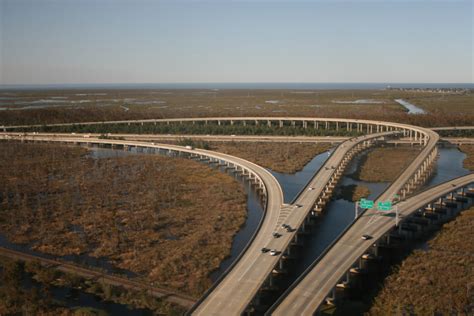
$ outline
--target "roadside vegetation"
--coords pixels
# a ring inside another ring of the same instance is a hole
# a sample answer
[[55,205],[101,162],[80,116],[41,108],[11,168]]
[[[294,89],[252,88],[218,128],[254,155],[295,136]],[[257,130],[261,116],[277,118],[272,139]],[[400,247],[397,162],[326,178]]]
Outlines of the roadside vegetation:
[[359,180],[370,182],[393,182],[399,175],[413,160],[419,153],[420,149],[416,147],[408,147],[401,146],[397,147],[378,147],[370,150],[367,154],[362,157],[359,169],[351,176]]
[[433,239],[428,242],[429,248],[425,250],[416,250],[400,264],[385,281],[382,289],[376,297],[368,314],[374,315],[472,315],[474,311],[474,242],[465,242],[474,240],[474,208],[463,212],[453,221],[444,225],[442,229]]
[[134,272],[139,278],[156,285],[175,289],[197,297],[211,285],[210,274],[230,252],[233,237],[245,220],[246,214],[246,199],[241,185],[231,177],[199,163],[179,158],[170,158],[153,155],[133,155],[122,157],[94,159],[89,156],[88,149],[45,144],[26,144],[2,142],[0,146],[0,161],[7,162],[0,165],[0,231],[10,242],[27,245],[33,250],[56,256],[81,255],[106,259],[116,267]]
[[474,145],[460,145],[459,148],[461,151],[467,155],[463,163],[464,168],[474,172]]

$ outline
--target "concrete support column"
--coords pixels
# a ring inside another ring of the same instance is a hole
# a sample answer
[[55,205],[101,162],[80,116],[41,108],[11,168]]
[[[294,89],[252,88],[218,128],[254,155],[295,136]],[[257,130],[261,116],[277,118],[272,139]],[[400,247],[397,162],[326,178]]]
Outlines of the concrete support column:
[[318,121],[314,121],[314,127],[315,129],[319,129],[319,122]]
[[325,124],[325,128],[327,131],[328,127],[328,121],[326,121]]
[[340,130],[339,129],[339,122],[336,122],[336,131]]
[[284,269],[284,263],[282,259],[281,258],[278,262],[280,272],[281,271]]
[[281,119],[279,122],[279,127],[282,128],[283,126],[283,122]]
[[268,127],[269,127],[273,126],[272,125],[270,120],[269,119],[267,123]]
[[294,127],[295,127],[296,123],[295,121],[291,121],[291,126]]

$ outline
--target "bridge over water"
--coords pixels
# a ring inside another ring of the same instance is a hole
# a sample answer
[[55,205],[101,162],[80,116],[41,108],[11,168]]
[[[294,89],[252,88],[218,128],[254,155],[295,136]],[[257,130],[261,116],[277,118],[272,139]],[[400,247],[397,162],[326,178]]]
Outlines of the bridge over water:
[[[285,258],[291,256],[292,245],[298,244],[298,236],[305,232],[309,219],[322,211],[339,179],[350,161],[357,153],[380,142],[393,141],[402,138],[411,143],[416,143],[423,147],[419,154],[380,197],[378,201],[393,200],[400,208],[413,204],[415,200],[409,196],[423,184],[430,175],[436,160],[438,136],[433,130],[399,123],[363,120],[316,118],[237,117],[239,118],[196,118],[79,123],[82,125],[97,124],[189,123],[194,124],[263,124],[280,127],[284,125],[297,126],[304,128],[340,129],[369,133],[364,136],[339,139],[340,144],[309,183],[291,204],[283,204],[283,197],[280,186],[270,173],[263,168],[242,159],[210,151],[195,149],[188,149],[178,146],[155,144],[148,142],[85,138],[78,135],[4,134],[0,136],[31,141],[42,141],[76,143],[99,144],[126,148],[130,146],[166,151],[190,158],[221,164],[225,164],[246,176],[255,183],[256,188],[261,192],[265,205],[265,214],[255,235],[234,263],[202,298],[196,303],[189,313],[207,315],[240,314],[246,311],[252,311],[254,306],[258,304],[259,291],[266,285],[272,282],[273,274],[284,270]],[[351,261],[347,269],[342,269],[338,278],[327,278],[324,289],[321,288],[321,302],[325,300],[354,262],[351,255],[347,254],[347,261]],[[370,225],[374,230],[369,232],[377,236],[385,236],[387,223],[379,219]],[[275,248],[281,251],[277,256],[270,256],[259,251],[263,247]],[[309,312],[313,308],[315,303],[308,303],[304,301],[296,311]],[[283,306],[294,306],[295,297],[290,293],[286,293]],[[289,232],[282,231],[281,224],[287,224],[295,229]],[[352,227],[362,224],[369,213],[365,213]],[[442,186],[437,192],[440,196],[444,194],[446,186]],[[457,182],[456,189],[468,186],[461,182]],[[274,232],[282,234],[281,238],[272,238]],[[53,124],[50,126],[65,126],[73,124]],[[23,128],[21,126],[3,128],[8,129]],[[403,210],[404,216],[413,212]],[[272,309],[277,313],[279,304]],[[302,305],[309,305],[306,310]],[[357,254],[357,258],[364,254]],[[237,136],[226,136],[233,138]]]

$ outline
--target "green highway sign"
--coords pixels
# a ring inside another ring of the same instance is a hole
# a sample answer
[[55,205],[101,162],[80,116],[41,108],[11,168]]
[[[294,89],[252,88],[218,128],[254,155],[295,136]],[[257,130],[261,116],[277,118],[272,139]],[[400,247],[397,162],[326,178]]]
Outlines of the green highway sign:
[[384,211],[390,211],[392,209],[392,205],[391,201],[388,201],[384,202],[378,202],[377,208],[379,209],[377,210]]
[[370,200],[362,199],[359,201],[359,205],[361,208],[368,209],[372,209],[374,206],[374,201]]

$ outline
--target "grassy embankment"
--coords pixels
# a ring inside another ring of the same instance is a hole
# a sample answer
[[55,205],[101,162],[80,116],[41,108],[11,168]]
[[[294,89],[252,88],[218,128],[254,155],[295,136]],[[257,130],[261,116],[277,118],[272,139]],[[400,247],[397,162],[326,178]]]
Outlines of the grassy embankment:
[[245,195],[240,184],[229,176],[192,161],[176,158],[171,159],[159,156],[139,155],[116,158],[94,159],[86,156],[87,150],[82,148],[41,144],[0,143],[0,161],[8,162],[0,165],[0,230],[11,242],[31,245],[34,250],[58,256],[73,254],[85,254],[95,257],[104,257],[117,267],[135,272],[148,282],[175,289],[197,296],[210,286],[211,282],[208,276],[229,253],[233,236],[245,221],[246,211]]
[[[4,101],[1,107],[20,107],[13,102],[20,102],[40,100],[48,100],[52,97],[62,97],[61,105],[70,104],[64,107],[8,111],[2,111],[0,125],[43,124],[49,123],[165,118],[223,116],[292,116],[319,117],[350,117],[356,119],[369,119],[401,122],[425,126],[470,125],[474,119],[473,99],[472,94],[444,94],[425,92],[382,90],[223,90],[216,91],[206,90],[115,90],[4,91],[10,98],[12,93],[16,96],[10,101]],[[403,98],[429,111],[427,115],[407,115],[403,107],[393,101],[398,98]],[[76,102],[75,106],[67,102]]]

